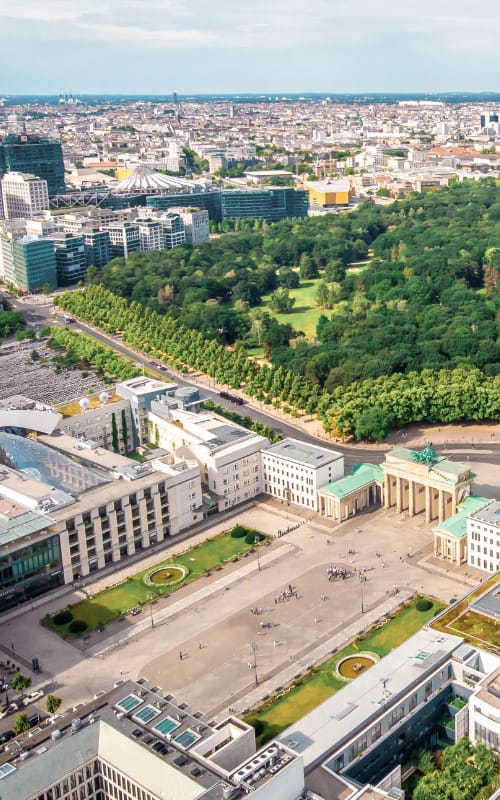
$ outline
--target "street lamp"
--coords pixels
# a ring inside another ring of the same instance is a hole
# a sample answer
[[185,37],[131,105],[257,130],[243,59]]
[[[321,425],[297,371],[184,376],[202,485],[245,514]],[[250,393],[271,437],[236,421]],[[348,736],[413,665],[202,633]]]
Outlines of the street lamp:
[[259,547],[260,539],[259,534],[256,534],[254,541],[254,545],[256,546],[257,550],[257,556],[258,570],[260,573],[261,569],[260,558]]
[[251,646],[253,657],[253,665],[255,684],[256,688],[258,686],[257,665],[257,652],[258,648],[256,643],[255,642],[251,642]]
[[153,595],[151,594],[149,595],[150,607],[150,616],[151,626],[152,630],[154,628],[153,609],[152,607],[153,603]]
[[364,607],[364,599],[363,588],[364,578],[363,574],[359,573],[359,579],[361,595],[361,613],[363,614],[365,610]]

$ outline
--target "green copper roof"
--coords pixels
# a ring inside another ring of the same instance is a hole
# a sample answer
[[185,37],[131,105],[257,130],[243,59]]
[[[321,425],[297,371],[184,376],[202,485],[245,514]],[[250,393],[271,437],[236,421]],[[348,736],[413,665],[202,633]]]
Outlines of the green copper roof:
[[336,498],[341,499],[366,486],[375,482],[382,483],[384,479],[383,468],[377,465],[364,463],[356,465],[351,471],[350,474],[321,488],[320,492],[327,492]]
[[467,535],[467,517],[472,513],[491,501],[485,498],[476,496],[467,497],[457,513],[443,522],[433,527],[433,531],[446,533],[459,540],[463,538]]

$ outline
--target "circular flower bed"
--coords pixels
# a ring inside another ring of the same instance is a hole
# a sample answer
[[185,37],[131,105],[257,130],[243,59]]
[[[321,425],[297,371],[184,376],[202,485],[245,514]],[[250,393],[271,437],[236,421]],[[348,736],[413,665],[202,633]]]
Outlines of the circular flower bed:
[[150,586],[172,586],[182,581],[188,573],[188,569],[181,565],[168,565],[163,567],[155,568],[144,576],[144,582]]
[[366,653],[351,655],[344,658],[337,664],[336,669],[338,675],[342,678],[348,680],[352,680],[375,664],[378,659],[374,654]]

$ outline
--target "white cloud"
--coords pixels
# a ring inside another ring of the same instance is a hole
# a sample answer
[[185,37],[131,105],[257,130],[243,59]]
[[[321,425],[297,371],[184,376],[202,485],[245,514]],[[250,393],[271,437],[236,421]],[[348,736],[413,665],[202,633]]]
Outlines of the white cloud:
[[[500,19],[500,6],[496,0],[484,0],[477,10],[466,0],[397,0],[249,0],[162,0],[0,0],[0,17],[19,21],[24,36],[26,23],[45,27],[50,38],[93,40],[151,48],[212,47],[233,49],[270,51],[280,49],[332,47],[351,48],[355,57],[357,47],[377,47],[377,43],[394,37],[395,44],[404,39],[414,51],[423,53],[438,46],[446,54],[479,53],[487,46],[492,48]],[[300,57],[307,58],[309,53],[302,49]],[[390,55],[382,50],[380,58]]]

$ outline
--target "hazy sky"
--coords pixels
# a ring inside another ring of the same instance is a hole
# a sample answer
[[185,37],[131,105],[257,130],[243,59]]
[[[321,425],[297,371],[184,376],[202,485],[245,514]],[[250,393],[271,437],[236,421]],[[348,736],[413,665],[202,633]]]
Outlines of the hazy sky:
[[211,0],[0,0],[0,93],[105,92],[155,93],[186,92],[314,92],[500,90],[500,3],[496,0],[484,0],[477,4],[462,0]]

